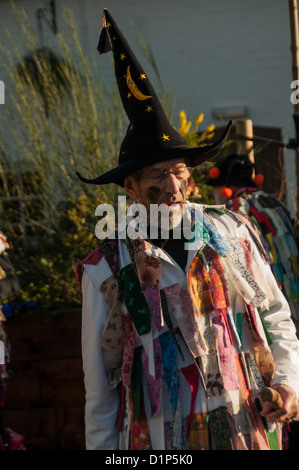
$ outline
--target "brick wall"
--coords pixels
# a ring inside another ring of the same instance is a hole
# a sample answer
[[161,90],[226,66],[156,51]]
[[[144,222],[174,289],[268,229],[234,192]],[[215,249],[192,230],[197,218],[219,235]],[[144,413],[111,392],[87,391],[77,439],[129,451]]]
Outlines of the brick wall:
[[2,410],[6,426],[25,436],[25,446],[30,450],[84,450],[84,392],[81,353],[81,314],[79,310],[60,312],[55,316],[44,314],[40,312],[16,315],[6,320],[5,327],[11,347],[11,367],[14,374],[8,385],[6,392],[7,396],[5,406]]

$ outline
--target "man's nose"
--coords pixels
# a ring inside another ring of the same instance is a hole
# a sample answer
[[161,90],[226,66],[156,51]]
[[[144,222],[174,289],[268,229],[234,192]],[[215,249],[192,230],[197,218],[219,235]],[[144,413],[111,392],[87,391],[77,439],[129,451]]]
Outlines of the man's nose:
[[165,190],[168,193],[174,194],[180,191],[180,183],[175,176],[171,173],[170,172],[167,176]]

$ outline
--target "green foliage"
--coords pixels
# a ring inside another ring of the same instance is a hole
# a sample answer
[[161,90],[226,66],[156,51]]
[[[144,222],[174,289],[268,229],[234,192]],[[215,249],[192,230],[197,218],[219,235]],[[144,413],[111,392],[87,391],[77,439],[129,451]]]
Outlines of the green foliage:
[[40,233],[35,239],[35,243],[15,246],[11,256],[14,264],[18,269],[18,273],[23,287],[20,298],[24,301],[36,301],[45,308],[49,308],[68,306],[76,306],[80,304],[81,298],[76,278],[75,266],[78,261],[85,258],[88,253],[99,244],[92,229],[93,221],[88,203],[88,197],[82,193],[76,201],[71,198],[59,204],[57,210],[56,231],[50,236],[45,232]]
[[[212,195],[212,188],[205,183],[209,171],[215,164],[208,162],[192,170],[192,174],[189,180],[187,191],[188,199],[192,202],[196,202],[202,204],[213,204],[214,202]],[[180,113],[180,127],[179,131],[183,137],[185,137],[190,147],[195,147],[208,144],[206,143],[213,138],[215,126],[211,125],[201,132],[200,129],[200,124],[202,123],[204,116],[203,114],[198,115],[195,121],[194,127],[192,128],[192,122],[187,120],[186,112],[182,110]]]
[[[101,187],[81,183],[76,175],[76,171],[89,178],[93,178],[117,165],[118,151],[127,125],[127,121],[115,82],[110,87],[98,76],[99,60],[94,67],[92,59],[88,59],[82,50],[70,11],[65,11],[65,23],[57,37],[58,44],[41,48],[25,14],[14,8],[19,31],[23,33],[23,40],[17,43],[6,29],[7,39],[4,47],[0,47],[0,61],[5,65],[10,81],[6,83],[6,104],[1,108],[0,125],[0,193],[1,229],[7,236],[12,248],[10,254],[18,273],[22,289],[17,300],[38,301],[41,306],[51,308],[55,305],[72,305],[80,303],[81,298],[76,281],[75,264],[93,250],[98,242],[94,234],[96,219],[94,214],[96,206],[101,203],[116,201],[119,190],[113,185]],[[18,44],[26,45],[27,52],[24,58]]]

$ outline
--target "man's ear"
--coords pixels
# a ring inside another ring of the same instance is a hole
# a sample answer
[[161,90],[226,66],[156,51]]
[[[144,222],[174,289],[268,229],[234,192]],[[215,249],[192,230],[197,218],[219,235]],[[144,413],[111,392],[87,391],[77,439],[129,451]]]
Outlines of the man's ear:
[[136,200],[138,195],[137,189],[136,187],[136,183],[133,177],[131,175],[127,177],[126,177],[124,181],[124,188],[126,192],[130,197],[132,200]]

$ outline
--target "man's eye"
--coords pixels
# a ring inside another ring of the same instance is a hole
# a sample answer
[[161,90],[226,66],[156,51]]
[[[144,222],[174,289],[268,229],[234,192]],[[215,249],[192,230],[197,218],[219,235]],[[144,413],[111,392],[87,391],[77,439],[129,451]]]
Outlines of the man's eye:
[[152,173],[150,176],[150,178],[159,178],[164,177],[165,173],[163,172],[154,172],[156,173]]
[[187,174],[188,176],[188,168],[183,168],[181,169],[180,169],[173,171],[174,175],[178,178],[184,178]]

